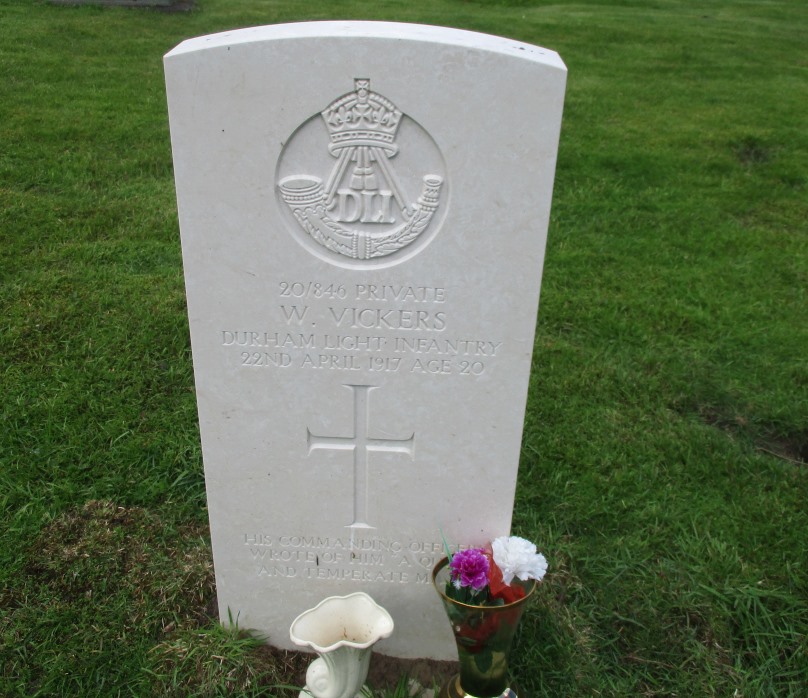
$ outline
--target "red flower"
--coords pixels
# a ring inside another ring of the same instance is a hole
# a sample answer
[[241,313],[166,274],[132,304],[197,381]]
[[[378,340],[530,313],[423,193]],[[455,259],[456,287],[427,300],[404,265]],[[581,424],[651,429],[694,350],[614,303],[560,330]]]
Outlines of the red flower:
[[498,633],[501,620],[499,616],[490,612],[480,614],[470,619],[461,625],[455,627],[455,632],[458,637],[462,638],[462,644],[466,652],[471,654],[475,654],[487,648],[492,637]]
[[502,572],[492,558],[489,560],[488,581],[491,599],[502,599],[506,605],[525,597],[526,592],[520,585],[508,585],[504,584]]

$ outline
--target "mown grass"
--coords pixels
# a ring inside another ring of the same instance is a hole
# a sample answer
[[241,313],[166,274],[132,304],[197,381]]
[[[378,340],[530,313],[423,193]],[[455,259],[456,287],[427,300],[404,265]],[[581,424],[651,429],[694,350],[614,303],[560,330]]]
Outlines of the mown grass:
[[540,542],[552,569],[525,621],[515,656],[515,674],[528,693],[537,696],[802,696],[808,694],[808,514],[806,510],[808,443],[808,147],[804,2],[711,0],[695,5],[678,0],[540,3],[529,0],[278,2],[203,0],[188,14],[6,1],[0,9],[0,347],[3,401],[0,416],[0,695],[256,695],[300,679],[300,662],[219,629],[211,615],[213,591],[161,62],[162,55],[186,37],[257,24],[338,17],[436,23],[514,37],[558,50],[570,72],[515,517],[515,531]]

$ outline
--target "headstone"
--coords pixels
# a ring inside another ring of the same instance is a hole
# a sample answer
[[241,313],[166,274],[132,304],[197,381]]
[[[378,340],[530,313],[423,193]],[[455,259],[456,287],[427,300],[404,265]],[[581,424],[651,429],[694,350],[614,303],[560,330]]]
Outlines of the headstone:
[[315,22],[248,29],[186,40],[164,58],[195,375],[220,616],[262,633],[276,646],[290,648],[288,628],[295,616],[328,596],[364,590],[393,614],[396,631],[378,650],[397,657],[456,658],[451,632],[429,577],[443,551],[441,530],[451,544],[478,545],[510,530],[566,74],[557,53],[515,41],[440,27],[368,22]]

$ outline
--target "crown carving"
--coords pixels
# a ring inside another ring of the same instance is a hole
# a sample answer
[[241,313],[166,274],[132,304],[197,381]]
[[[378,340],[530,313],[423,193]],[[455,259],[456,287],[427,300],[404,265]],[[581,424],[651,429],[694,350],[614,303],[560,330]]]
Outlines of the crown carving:
[[381,148],[391,157],[399,150],[394,141],[402,114],[390,100],[370,90],[370,79],[355,79],[355,90],[334,101],[321,113],[330,134],[329,150],[334,156],[343,149],[361,146]]

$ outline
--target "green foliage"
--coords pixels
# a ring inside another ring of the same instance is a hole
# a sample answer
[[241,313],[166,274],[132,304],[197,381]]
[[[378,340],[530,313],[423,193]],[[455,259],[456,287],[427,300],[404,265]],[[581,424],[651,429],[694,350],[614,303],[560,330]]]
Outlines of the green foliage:
[[3,649],[3,675],[8,682],[6,695],[14,689],[25,695],[33,687],[43,695],[109,695],[110,683],[119,690],[139,681],[140,669],[130,661],[131,655],[145,655],[161,636],[206,621],[206,612],[215,591],[209,549],[202,535],[204,528],[201,524],[178,524],[137,507],[121,507],[109,502],[91,501],[77,511],[71,510],[45,524],[35,541],[21,553],[25,563],[12,580],[6,580],[0,590],[0,634]]
[[161,57],[184,38],[250,25],[328,18],[395,20],[439,24],[503,35],[557,49],[569,67],[569,79],[513,531],[539,543],[551,567],[520,627],[513,668],[520,685],[535,696],[802,696],[808,693],[808,524],[806,470],[808,455],[808,146],[804,35],[808,6],[791,0],[617,1],[456,0],[323,2],[200,0],[192,12],[178,13],[5,0],[0,18],[0,367],[0,695],[278,695],[301,678],[301,662],[216,625],[188,336]]
[[302,663],[299,659],[290,659],[287,653],[269,650],[261,639],[216,625],[210,627],[173,633],[170,638],[155,646],[149,654],[144,681],[137,691],[137,695],[192,697],[236,696],[240,698],[288,694],[290,689],[297,694],[301,688],[282,684],[291,670],[298,674]]

